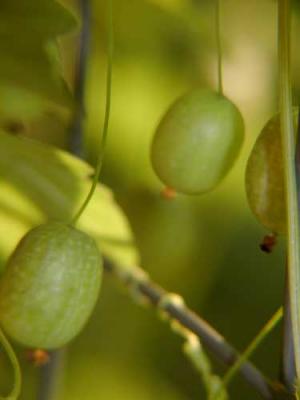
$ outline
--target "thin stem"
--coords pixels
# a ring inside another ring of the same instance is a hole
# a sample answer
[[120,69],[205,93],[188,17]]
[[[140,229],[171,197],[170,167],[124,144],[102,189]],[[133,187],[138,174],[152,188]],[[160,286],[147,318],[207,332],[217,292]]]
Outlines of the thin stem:
[[[74,86],[74,96],[76,103],[76,108],[71,125],[69,129],[70,135],[70,140],[69,147],[71,153],[80,157],[83,155],[82,147],[83,119],[85,115],[85,89],[87,66],[90,46],[91,28],[91,7],[90,0],[78,0],[78,7],[80,11],[81,19],[81,30],[79,39],[78,54]],[[59,390],[61,377],[63,368],[63,360],[66,353],[66,349],[59,349],[52,352],[48,363],[44,366],[40,368],[40,373],[39,384],[37,394],[37,400],[52,400],[56,398],[56,394]]]
[[50,354],[50,359],[48,363],[40,368],[40,383],[38,389],[37,396],[37,400],[52,400],[56,399],[61,387],[61,383],[63,374],[66,351],[65,349],[60,349],[55,351]]
[[300,377],[300,317],[299,306],[300,294],[299,290],[300,278],[300,254],[299,231],[299,218],[297,192],[295,165],[295,140],[293,118],[291,85],[290,62],[290,37],[291,9],[290,0],[279,0],[278,5],[278,14],[279,36],[278,40],[279,52],[279,70],[280,92],[281,127],[285,181],[285,189],[287,212],[287,251],[288,273],[288,283],[290,299],[292,328],[294,344],[296,373],[298,380]]
[[281,372],[280,370],[281,379],[290,392],[292,393],[294,392],[296,377],[296,373],[294,355],[295,357],[293,334],[292,329],[291,312],[289,287],[288,276],[288,271],[286,271],[286,275],[284,295],[284,308],[283,331],[282,349]]
[[215,11],[215,25],[216,33],[217,53],[217,63],[218,83],[218,88],[219,94],[223,95],[223,88],[222,67],[222,53],[221,32],[220,11],[220,0],[216,0]]
[[9,396],[5,397],[0,397],[1,400],[15,400],[19,397],[21,389],[21,372],[18,360],[14,351],[8,340],[6,338],[4,334],[0,328],[0,341],[5,350],[6,353],[9,358],[13,368],[14,372],[14,382],[12,390]]
[[248,360],[253,353],[261,343],[281,320],[283,315],[283,310],[281,306],[267,323],[263,327],[247,347],[245,350],[232,366],[228,370],[223,379],[223,386],[227,386],[236,374],[246,360]]
[[[202,344],[220,361],[229,366],[233,365],[240,356],[238,352],[212,327],[203,319],[187,307],[178,306],[172,302],[164,307],[164,312],[168,313],[169,317],[179,323],[200,338]],[[168,296],[168,292],[145,276],[141,269],[134,267],[129,268],[112,262],[105,257],[104,262],[105,271],[111,274],[125,286],[132,295],[133,299],[137,299],[153,306],[159,309],[161,302]],[[284,388],[279,383],[271,384],[268,380],[253,364],[248,361],[244,361],[240,368],[240,372],[248,383],[265,399],[275,399],[278,393],[286,395]]]
[[102,136],[97,163],[93,180],[92,185],[88,194],[85,200],[80,208],[70,223],[75,225],[88,205],[93,195],[97,185],[99,179],[102,166],[104,153],[107,137],[109,124],[111,105],[111,98],[112,78],[113,56],[113,45],[114,41],[113,28],[113,19],[112,0],[108,0],[108,50],[107,48],[108,56],[107,73],[106,84],[106,101],[104,121]]
[[75,77],[74,88],[74,95],[76,103],[76,107],[72,122],[69,130],[70,134],[70,151],[77,156],[82,156],[82,129],[83,119],[85,115],[85,102],[84,100],[86,77],[87,64],[90,47],[90,41],[91,31],[90,27],[91,23],[91,9],[89,0],[79,0],[78,3],[80,11],[82,23],[79,41],[79,45],[78,58]]

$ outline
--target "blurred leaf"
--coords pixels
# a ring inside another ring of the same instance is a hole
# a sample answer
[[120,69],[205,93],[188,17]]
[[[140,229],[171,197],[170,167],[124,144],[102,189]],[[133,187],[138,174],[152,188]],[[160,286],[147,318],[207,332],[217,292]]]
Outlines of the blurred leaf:
[[78,24],[74,15],[68,10],[55,0],[2,0],[0,8],[0,41],[7,35],[14,35],[17,37],[24,39],[26,37],[36,39],[37,35],[41,41],[47,38],[57,36],[68,32],[75,28]]
[[[7,108],[11,107],[8,118],[12,112],[14,117],[23,117],[21,108],[21,116],[18,112],[21,104],[25,104],[29,97],[26,91],[33,95],[33,106],[37,102],[36,95],[64,106],[71,106],[71,95],[63,79],[58,52],[56,37],[75,28],[76,24],[76,19],[70,12],[54,0],[30,0],[26,1],[12,0],[3,0],[0,6],[0,93],[3,103],[7,103],[6,99],[8,98],[8,105],[0,107],[0,113],[4,115]],[[13,96],[18,98],[16,107],[12,100]],[[32,116],[30,112],[28,118]],[[37,114],[39,109],[37,106]]]
[[148,4],[149,3],[158,7],[168,12],[175,13],[179,13],[185,10],[191,9],[191,4],[190,4],[184,0],[148,0]]
[[6,121],[22,121],[28,119],[32,119],[39,116],[43,110],[43,104],[40,97],[31,93],[31,92],[27,90],[17,86],[9,84],[4,84],[0,82],[0,97],[6,100],[0,103],[0,116]]
[[[0,133],[0,189],[1,193],[0,206],[0,223],[6,230],[1,241],[0,250],[7,257],[22,235],[32,226],[43,222],[48,219],[56,219],[68,222],[73,214],[80,206],[90,187],[93,170],[89,165],[65,152],[22,137],[11,136],[5,133]],[[111,258],[126,264],[136,264],[138,260],[137,252],[133,244],[133,239],[129,225],[124,215],[113,199],[111,191],[102,185],[98,185],[95,195],[79,222],[78,226],[93,236],[100,245],[102,252]]]
[[[168,400],[186,400],[187,398],[169,383],[167,379],[163,379],[151,374],[141,362],[138,366],[128,363],[125,365],[120,365],[120,360],[111,363],[111,359],[106,359],[102,357],[96,357],[93,353],[85,354],[79,359],[72,359],[68,366],[70,370],[68,378],[59,400],[93,400],[97,399],[122,400],[134,400],[138,399],[145,400],[161,399]],[[87,365],[89,366],[89,373],[86,373]]]

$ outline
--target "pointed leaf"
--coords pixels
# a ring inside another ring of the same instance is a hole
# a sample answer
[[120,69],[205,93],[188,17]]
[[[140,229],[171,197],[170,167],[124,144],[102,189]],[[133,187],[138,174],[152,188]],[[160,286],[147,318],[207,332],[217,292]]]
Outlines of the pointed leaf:
[[[70,31],[76,27],[77,23],[75,17],[65,8],[54,0],[10,0],[2,0],[0,8],[0,94],[5,104],[7,92],[12,86],[12,92],[21,89],[21,99],[24,90],[32,94],[34,103],[34,96],[40,96],[39,101],[44,98],[64,106],[70,107],[72,103],[70,93],[63,79],[56,41],[57,36]],[[12,102],[9,117],[17,113]],[[0,114],[5,114],[7,107],[0,107]]]
[[29,38],[36,39],[38,35],[40,40],[51,37],[53,38],[59,35],[67,33],[76,28],[78,22],[73,14],[67,9],[55,0],[2,0],[0,7],[0,37],[13,34],[21,39],[25,36]]

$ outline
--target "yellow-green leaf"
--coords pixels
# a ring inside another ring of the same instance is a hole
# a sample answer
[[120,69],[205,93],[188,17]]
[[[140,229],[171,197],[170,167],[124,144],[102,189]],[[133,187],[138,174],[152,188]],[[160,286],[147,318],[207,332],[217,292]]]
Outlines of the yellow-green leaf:
[[61,4],[54,0],[2,0],[0,7],[0,37],[13,34],[22,38],[26,37],[36,39],[38,35],[40,41],[47,37],[55,37],[59,35],[64,34],[74,29],[78,24],[75,16]]
[[[93,170],[88,164],[65,152],[26,138],[13,136],[0,131],[0,223],[5,233],[0,242],[0,253],[7,257],[23,234],[30,228],[49,219],[59,220],[68,222],[73,214],[80,206],[90,187]],[[126,218],[114,199],[111,190],[99,184],[92,200],[79,222],[79,228],[92,235],[98,242],[103,253],[114,260],[128,265],[138,263],[138,257],[130,227]]]
[[[71,95],[62,76],[60,61],[57,56],[58,50],[56,40],[58,36],[74,29],[78,25],[75,16],[59,3],[53,0],[27,0],[26,2],[17,0],[2,0],[0,6],[0,117],[6,117],[32,118],[32,112],[27,113],[27,107],[22,108],[22,104],[29,100],[34,106],[45,99],[68,107],[72,104]],[[35,107],[35,113],[40,112],[39,107]]]

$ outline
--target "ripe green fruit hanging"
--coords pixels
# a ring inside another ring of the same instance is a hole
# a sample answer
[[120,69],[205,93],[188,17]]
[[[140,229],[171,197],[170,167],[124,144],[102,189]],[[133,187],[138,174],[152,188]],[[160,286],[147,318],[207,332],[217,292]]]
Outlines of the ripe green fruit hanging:
[[63,346],[79,333],[91,314],[97,300],[101,281],[102,265],[102,259],[95,243],[88,235],[68,225],[57,222],[50,222],[35,228],[28,232],[20,242],[10,258],[3,276],[0,282],[0,322],[4,329],[10,336],[23,345],[34,348],[53,349]]
[[[272,231],[278,233],[285,233],[286,227],[286,215],[284,185],[284,178],[280,123],[279,115],[276,115],[267,122],[257,139],[250,155],[247,165],[245,177],[246,191],[249,205],[252,211],[259,221],[266,227]],[[294,123],[296,129],[298,114],[298,110],[294,109]]]
[[151,157],[153,167],[159,178],[169,187],[179,192],[187,194],[197,194],[206,192],[211,190],[221,181],[232,166],[238,155],[244,138],[244,125],[242,117],[236,106],[228,98],[209,90],[195,89],[177,100],[166,113],[160,123],[153,139]]

